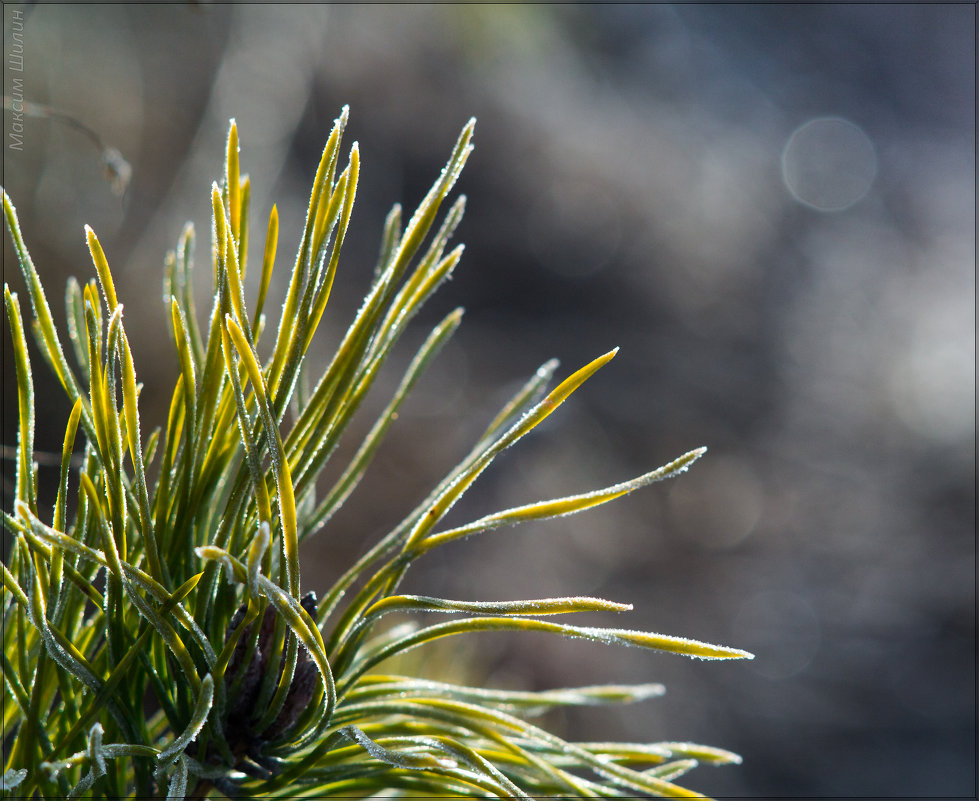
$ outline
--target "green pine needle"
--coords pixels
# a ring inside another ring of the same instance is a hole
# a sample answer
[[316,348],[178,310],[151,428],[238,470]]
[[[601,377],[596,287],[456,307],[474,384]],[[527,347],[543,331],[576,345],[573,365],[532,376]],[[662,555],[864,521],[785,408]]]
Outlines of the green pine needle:
[[[503,408],[468,454],[421,503],[327,589],[321,602],[302,590],[298,544],[318,533],[359,485],[404,399],[461,322],[462,309],[449,312],[419,349],[389,402],[330,491],[318,499],[315,484],[408,323],[460,261],[463,247],[448,245],[464,211],[465,199],[447,200],[472,148],[475,120],[465,126],[442,173],[403,228],[400,205],[387,218],[372,288],[320,379],[307,390],[300,371],[332,291],[361,169],[356,143],[341,169],[341,143],[349,112],[344,107],[323,150],[270,356],[259,356],[265,305],[278,251],[278,213],[269,215],[253,314],[244,288],[248,257],[250,183],[240,171],[237,125],[231,122],[222,180],[212,186],[213,302],[206,327],[200,327],[192,290],[194,227],[188,223],[166,261],[165,299],[171,340],[180,368],[166,421],[152,431],[140,418],[140,386],[108,258],[92,228],[84,228],[96,279],[67,283],[68,347],[66,351],[7,193],[2,206],[25,281],[37,343],[70,401],[55,509],[38,503],[33,378],[19,297],[5,285],[4,299],[14,347],[19,433],[14,454],[16,499],[1,519],[13,542],[2,575],[4,796],[184,798],[405,794],[517,797],[651,794],[678,797],[697,795],[674,782],[697,764],[737,763],[737,755],[707,746],[670,742],[648,744],[568,742],[526,721],[553,707],[639,702],[663,694],[661,684],[611,685],[529,692],[469,687],[381,671],[395,655],[447,636],[488,630],[533,631],[711,659],[752,658],[746,651],[660,634],[550,622],[540,617],[578,612],[623,613],[631,605],[582,596],[513,601],[455,600],[397,592],[409,566],[440,545],[504,526],[576,513],[683,472],[706,451],[700,447],[643,476],[591,492],[520,506],[451,529],[439,528],[445,515],[501,452],[525,436],[616,354],[612,350],[545,392],[558,363],[548,361]],[[419,615],[419,625],[392,622],[391,613]]]

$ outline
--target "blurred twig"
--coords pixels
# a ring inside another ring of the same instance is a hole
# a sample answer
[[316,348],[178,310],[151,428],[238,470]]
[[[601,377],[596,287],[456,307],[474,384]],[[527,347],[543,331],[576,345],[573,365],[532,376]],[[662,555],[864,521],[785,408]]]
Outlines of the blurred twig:
[[[98,133],[70,114],[43,104],[20,101],[17,111],[31,117],[58,120],[83,133],[99,150],[104,169],[105,176],[114,195],[123,197],[128,187],[132,172],[131,166],[118,149],[105,144]],[[9,95],[3,95],[3,109],[14,110],[13,100]]]

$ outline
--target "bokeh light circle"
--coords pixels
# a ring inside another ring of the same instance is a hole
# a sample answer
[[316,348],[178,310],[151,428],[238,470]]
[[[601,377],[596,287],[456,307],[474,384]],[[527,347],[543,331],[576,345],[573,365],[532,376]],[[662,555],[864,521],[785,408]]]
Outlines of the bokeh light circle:
[[787,679],[805,670],[813,660],[821,645],[821,625],[810,599],[799,593],[787,591],[762,591],[743,603],[733,623],[733,636],[740,645],[756,655],[750,666],[753,671],[769,679],[776,680]]
[[789,138],[782,152],[782,176],[787,189],[798,202],[820,211],[842,211],[861,200],[871,188],[877,173],[877,159],[874,145],[863,129],[848,120],[837,117],[824,117],[810,120],[795,130]]

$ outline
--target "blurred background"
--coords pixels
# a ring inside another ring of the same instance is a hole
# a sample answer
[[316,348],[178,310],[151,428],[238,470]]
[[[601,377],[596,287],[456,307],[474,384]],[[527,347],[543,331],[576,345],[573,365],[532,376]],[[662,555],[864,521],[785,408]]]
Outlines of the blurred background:
[[[96,135],[50,114],[23,119],[23,150],[11,150],[12,112],[4,112],[3,177],[61,326],[65,278],[94,276],[81,226],[94,227],[112,264],[140,374],[144,419],[162,424],[176,371],[161,300],[162,261],[188,219],[198,229],[199,293],[209,294],[210,182],[219,177],[229,117],[238,119],[243,170],[252,176],[253,259],[273,201],[281,217],[276,309],[292,259],[320,150],[342,105],[352,107],[346,142],[361,142],[361,181],[344,258],[312,362],[324,365],[369,285],[384,215],[395,200],[411,210],[436,178],[462,125],[476,115],[476,148],[457,188],[470,199],[458,237],[468,245],[462,264],[410,333],[372,397],[378,411],[430,326],[458,304],[467,309],[464,325],[408,403],[357,495],[304,552],[304,588],[319,590],[417,503],[464,454],[507,397],[548,357],[560,358],[559,378],[616,345],[620,354],[518,448],[503,454],[451,515],[458,524],[499,508],[615,484],[704,444],[711,450],[687,475],[576,517],[495,532],[435,552],[410,572],[405,591],[479,600],[589,594],[636,604],[631,614],[587,621],[692,637],[751,649],[754,662],[723,664],[527,635],[471,637],[453,663],[444,650],[422,666],[429,674],[524,688],[614,682],[664,681],[668,694],[638,706],[560,715],[548,724],[573,739],[693,740],[742,753],[743,766],[696,770],[689,785],[721,797],[974,797],[976,792],[975,195],[975,7],[971,5],[206,5],[4,5],[4,90],[67,115]],[[59,451],[69,410],[35,352],[40,450]],[[16,391],[4,325],[3,444],[16,444]],[[132,169],[125,195],[114,194],[99,153],[116,147]],[[3,236],[3,277],[27,299],[7,235]],[[24,72],[9,69],[18,11],[23,15]]]

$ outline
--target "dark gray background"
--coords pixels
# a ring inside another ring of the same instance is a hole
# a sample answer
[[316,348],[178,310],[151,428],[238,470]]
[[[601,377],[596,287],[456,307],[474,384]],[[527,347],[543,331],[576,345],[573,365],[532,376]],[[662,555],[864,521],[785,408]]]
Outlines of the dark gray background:
[[[755,662],[720,664],[524,635],[469,638],[454,661],[443,648],[420,664],[427,674],[529,689],[610,681],[664,681],[668,695],[636,707],[555,716],[548,724],[576,739],[693,740],[738,750],[744,766],[695,771],[691,786],[724,797],[975,795],[975,7],[971,5],[607,5],[568,6],[5,5],[5,49],[13,8],[25,13],[25,97],[76,117],[131,161],[134,179],[124,200],[111,194],[93,144],[72,127],[47,119],[28,119],[23,153],[9,150],[10,112],[4,120],[3,176],[60,322],[64,279],[92,275],[81,226],[91,223],[107,252],[135,351],[147,421],[161,422],[176,370],[160,296],[162,257],[189,218],[199,227],[200,292],[208,293],[209,186],[219,173],[229,116],[239,120],[243,169],[253,176],[253,260],[273,201],[282,215],[275,303],[281,300],[318,154],[342,104],[352,106],[347,143],[360,140],[363,171],[352,226],[314,361],[323,365],[368,286],[383,216],[396,199],[413,209],[440,169],[461,126],[476,115],[476,149],[458,187],[470,200],[459,238],[468,244],[463,263],[423,316],[431,324],[459,303],[468,309],[462,329],[406,408],[357,496],[305,552],[303,588],[319,589],[406,512],[465,451],[506,396],[546,358],[561,358],[560,377],[616,345],[622,352],[534,435],[499,460],[452,515],[460,523],[495,509],[602,486],[639,474],[703,443],[711,451],[689,474],[578,517],[489,534],[433,554],[410,575],[406,590],[471,600],[587,593],[634,603],[636,611],[602,623],[702,638],[753,650]],[[873,143],[877,178],[861,200],[841,212],[819,212],[796,201],[782,179],[781,154],[794,129],[821,116],[845,118]],[[68,409],[37,358],[39,449],[59,451]],[[16,443],[16,392],[5,366],[3,443]],[[4,238],[4,281],[22,287],[8,240]],[[372,402],[377,410],[399,377],[393,364]],[[403,366],[427,330],[419,324],[399,354]]]

